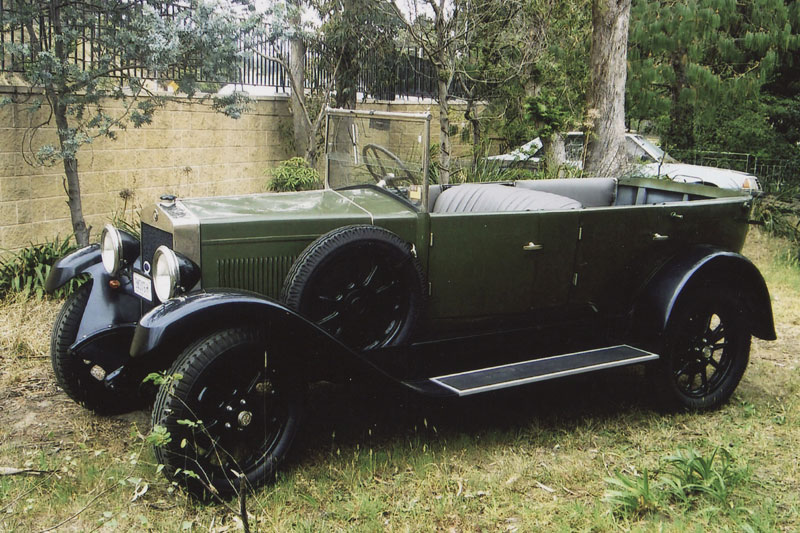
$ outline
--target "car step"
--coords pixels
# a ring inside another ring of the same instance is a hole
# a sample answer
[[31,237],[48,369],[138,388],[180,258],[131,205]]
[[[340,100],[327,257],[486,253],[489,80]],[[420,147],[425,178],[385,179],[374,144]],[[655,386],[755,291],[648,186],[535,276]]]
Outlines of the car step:
[[430,381],[459,395],[463,396],[496,390],[583,373],[644,362],[657,359],[660,355],[627,345],[614,346],[566,354],[475,370],[429,378]]

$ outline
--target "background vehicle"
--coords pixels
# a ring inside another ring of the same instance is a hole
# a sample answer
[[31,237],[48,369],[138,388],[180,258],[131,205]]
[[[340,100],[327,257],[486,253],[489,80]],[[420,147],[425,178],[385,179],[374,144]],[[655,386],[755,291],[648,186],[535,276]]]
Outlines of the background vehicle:
[[[640,134],[626,133],[626,147],[631,163],[629,174],[633,176],[663,178],[682,183],[694,183],[750,192],[757,192],[761,188],[755,175],[733,170],[682,163],[678,161]],[[487,160],[498,162],[504,166],[520,165],[526,168],[537,169],[543,156],[541,141],[538,137],[515,150],[506,154],[491,156]],[[576,168],[582,168],[585,139],[583,132],[569,132],[565,139],[567,164]]]
[[141,241],[108,225],[100,242],[59,260],[47,281],[52,290],[77,275],[88,274],[92,280],[66,302],[53,330],[53,364],[58,382],[72,398],[101,413],[139,406],[143,377],[162,370],[152,417],[157,436],[156,456],[168,475],[196,494],[230,492],[240,485],[239,474],[252,486],[269,481],[287,453],[301,421],[305,386],[317,380],[363,380],[434,397],[462,397],[581,373],[645,362],[662,404],[679,409],[711,409],[724,403],[735,390],[747,366],[751,336],[775,339],[769,294],[758,269],[738,253],[744,243],[752,198],[734,191],[648,179],[591,178],[441,186],[428,184],[429,116],[329,110],[326,132],[327,173],[325,190],[201,199],[166,198],[142,211]]

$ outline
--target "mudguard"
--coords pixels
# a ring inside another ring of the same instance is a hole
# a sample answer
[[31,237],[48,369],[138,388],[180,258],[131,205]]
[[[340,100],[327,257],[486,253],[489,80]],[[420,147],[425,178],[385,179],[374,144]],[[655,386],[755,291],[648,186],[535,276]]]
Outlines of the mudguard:
[[752,327],[751,332],[754,336],[766,340],[776,340],[776,336],[769,292],[763,278],[755,265],[742,255],[710,246],[698,246],[670,260],[653,276],[642,292],[634,309],[634,333],[641,338],[662,334],[665,330],[676,303],[681,296],[686,295],[691,298],[690,291],[699,284],[709,284],[722,287],[727,290],[737,291],[743,297],[745,304],[744,310]]
[[380,376],[396,382],[360,353],[353,351],[320,328],[281,304],[255,293],[226,290],[209,290],[173,299],[145,314],[137,326],[130,349],[131,364],[152,369],[167,367],[186,346],[215,330],[248,325],[264,329],[271,349],[283,355],[282,362],[311,380],[347,377],[365,373],[374,377]]
[[123,274],[117,278],[121,286],[114,290],[108,285],[111,278],[102,264],[100,247],[96,244],[78,250],[58,260],[51,270],[46,281],[46,290],[51,292],[62,286],[75,276],[87,274],[93,279],[91,291],[77,335],[76,342],[71,348],[74,352],[80,345],[85,345],[90,338],[121,326],[136,323],[140,314],[139,299],[134,294],[131,280]]
[[99,244],[94,244],[75,251],[63,257],[56,262],[51,269],[45,283],[45,287],[46,291],[51,293],[59,288],[78,275],[86,273],[91,266],[101,263],[102,259]]

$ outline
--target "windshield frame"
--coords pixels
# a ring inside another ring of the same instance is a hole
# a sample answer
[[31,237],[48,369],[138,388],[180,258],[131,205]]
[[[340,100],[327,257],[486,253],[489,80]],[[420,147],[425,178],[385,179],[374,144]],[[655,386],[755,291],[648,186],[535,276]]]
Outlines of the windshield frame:
[[[325,146],[325,171],[324,188],[330,190],[342,190],[355,188],[363,186],[380,188],[390,195],[422,212],[428,212],[429,173],[430,159],[430,124],[433,116],[430,112],[418,113],[412,113],[366,110],[356,110],[327,107],[325,112],[326,118],[324,138]],[[349,184],[338,187],[333,187],[330,182],[330,174],[331,160],[329,152],[330,140],[330,125],[333,117],[350,117],[362,119],[374,118],[419,123],[422,127],[422,181],[420,205],[416,206],[406,198],[394,193],[388,188],[373,184]]]

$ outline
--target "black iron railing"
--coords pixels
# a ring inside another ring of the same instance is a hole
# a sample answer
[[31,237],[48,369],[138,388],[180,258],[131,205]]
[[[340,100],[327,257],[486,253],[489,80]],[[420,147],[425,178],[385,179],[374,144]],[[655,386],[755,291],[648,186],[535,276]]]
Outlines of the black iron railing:
[[[412,97],[435,98],[437,91],[437,75],[434,65],[417,48],[402,48],[377,58],[373,52],[365,52],[359,59],[358,91],[364,95],[384,100],[393,100],[397,97]],[[198,68],[171,69],[166,72],[151,72],[132,66],[123,72],[127,75],[143,79],[177,79],[189,73],[199,82],[222,84],[236,84],[273,88],[278,92],[287,92],[290,88],[289,78],[282,64],[269,58],[288,59],[289,47],[288,42],[263,42],[246,51],[239,65],[233,65],[225,79],[212,79]],[[53,47],[53,27],[49,15],[44,12],[36,18],[36,23],[28,27],[14,23],[14,0],[0,0],[0,72],[22,72],[26,68],[20,54],[13,53],[14,45],[30,44],[34,39],[44,51]],[[115,29],[110,18],[101,12],[91,17],[83,17],[82,26],[70,28],[79,33],[78,45],[70,51],[70,62],[86,70],[97,56],[103,35]],[[305,88],[310,89],[328,87],[331,74],[325,67],[320,53],[309,46],[305,56],[306,73]],[[160,14],[166,17],[175,16],[181,8],[173,5]],[[458,85],[454,84],[450,90],[459,95]],[[143,0],[136,0],[130,5],[141,4]]]

